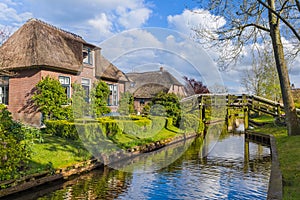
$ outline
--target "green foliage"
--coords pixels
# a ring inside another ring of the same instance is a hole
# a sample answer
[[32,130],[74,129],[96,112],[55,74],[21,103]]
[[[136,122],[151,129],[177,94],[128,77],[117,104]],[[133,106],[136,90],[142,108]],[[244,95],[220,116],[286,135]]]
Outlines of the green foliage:
[[143,115],[148,116],[150,114],[150,110],[151,108],[149,104],[146,104],[143,108],[142,113]]
[[46,120],[45,123],[46,126],[45,133],[58,136],[64,138],[68,139],[77,140],[79,137],[78,132],[76,128],[76,123],[65,120]]
[[62,105],[66,105],[70,102],[69,101],[66,95],[65,90],[61,85],[59,81],[48,76],[44,78],[36,85],[36,91],[32,98],[35,104],[43,114],[45,120],[52,119],[66,119],[70,118],[71,114],[71,109],[68,107]]
[[110,112],[111,111],[109,107],[107,107],[107,100],[110,93],[109,87],[108,86],[105,82],[101,81],[98,81],[100,82],[94,84],[94,87],[92,91],[92,99],[93,114],[97,117],[99,117]]
[[72,85],[73,92],[72,95],[72,105],[74,118],[78,119],[79,118],[83,118],[83,117],[88,115],[89,113],[89,107],[88,103],[85,98],[87,98],[85,92],[83,88],[80,84],[75,83],[73,84]]
[[128,92],[124,92],[126,93],[121,94],[121,98],[119,102],[119,106],[118,111],[120,114],[125,115],[133,114],[135,112],[134,109],[134,98],[132,94]]
[[169,117],[173,118],[173,124],[177,126],[179,125],[180,118],[181,112],[179,99],[175,94],[171,93],[165,94],[167,93],[161,92],[155,96],[150,104],[151,108],[152,107],[155,105],[161,105],[159,106],[155,106],[153,112],[151,111],[149,112],[153,115],[161,115],[166,112],[166,116]]
[[192,132],[190,131],[198,133],[199,131],[199,127],[200,121],[198,116],[194,114],[186,113],[188,114],[184,114],[181,119],[180,124],[180,128],[186,132]]
[[7,110],[6,105],[0,104],[0,122],[1,120],[0,129],[0,180],[6,180],[19,177],[20,175],[20,170],[26,167],[31,154],[31,150],[30,148],[33,141],[39,134],[39,131],[33,128],[26,127],[12,120],[11,113]]

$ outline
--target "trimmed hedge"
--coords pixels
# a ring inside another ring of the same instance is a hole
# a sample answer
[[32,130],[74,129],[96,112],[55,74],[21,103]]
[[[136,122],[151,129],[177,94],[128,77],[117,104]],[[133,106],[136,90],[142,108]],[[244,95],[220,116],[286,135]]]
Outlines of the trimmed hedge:
[[74,140],[79,139],[79,136],[75,124],[76,126],[76,123],[65,120],[46,120],[45,123],[46,127],[45,132],[46,133],[69,139],[73,139]]
[[[117,134],[124,134],[131,135],[138,138],[145,138],[153,136],[166,126],[167,127],[166,118],[158,117],[152,117],[151,119],[143,117],[136,116],[134,117],[124,117],[128,120],[121,119],[121,117],[117,120],[112,117],[105,117],[94,120],[89,119],[87,120],[82,119],[75,122],[71,122],[66,120],[49,120],[45,121],[46,128],[45,129],[45,133],[46,133],[69,139],[75,140],[79,139],[78,131],[85,133],[89,133],[92,131],[84,131],[91,126],[99,127],[102,130],[97,130],[101,132],[108,138],[113,138]],[[171,124],[173,119],[168,119],[169,127]],[[81,128],[85,127],[85,129]]]

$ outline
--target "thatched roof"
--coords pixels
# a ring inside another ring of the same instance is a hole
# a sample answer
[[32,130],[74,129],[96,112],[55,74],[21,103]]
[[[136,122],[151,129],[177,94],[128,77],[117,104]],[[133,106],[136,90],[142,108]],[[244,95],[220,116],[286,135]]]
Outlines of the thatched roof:
[[128,79],[125,74],[121,71],[114,65],[105,58],[104,56],[100,55],[100,67],[96,68],[96,76],[100,77],[103,79],[105,79],[117,81],[121,81],[125,82],[129,80]]
[[159,84],[150,83],[142,86],[135,91],[133,95],[134,95],[135,98],[148,98],[150,99],[156,96],[159,92],[163,92],[167,93],[169,89],[164,86]]
[[[151,94],[156,92],[157,95],[159,89],[166,88],[171,89],[169,88],[173,85],[183,86],[174,76],[167,71],[163,70],[163,68],[162,68],[158,71],[154,71],[139,73],[127,73],[126,76],[132,81],[131,83],[127,83],[126,87],[128,91],[132,93],[136,93],[136,92],[141,90],[139,89],[144,87],[142,86],[147,86],[145,89]],[[155,86],[156,87],[158,88],[156,90]],[[149,90],[151,89],[152,91]]]
[[81,37],[66,31],[64,31],[46,23],[36,19],[29,20],[10,37],[0,48],[0,63],[3,69],[16,69],[35,66],[44,66],[67,70],[76,71],[74,72],[80,71],[82,64],[83,57],[82,52],[83,44],[89,45]]

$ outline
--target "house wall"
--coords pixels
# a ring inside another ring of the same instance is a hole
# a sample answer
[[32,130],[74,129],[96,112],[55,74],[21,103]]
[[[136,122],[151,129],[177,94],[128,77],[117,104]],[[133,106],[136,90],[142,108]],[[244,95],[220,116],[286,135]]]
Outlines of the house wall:
[[173,85],[172,85],[169,90],[168,93],[173,93],[177,95],[177,96],[184,97],[185,95],[184,87],[183,86]]
[[36,84],[40,81],[41,77],[41,71],[37,69],[33,69],[29,70],[24,70],[17,72],[17,76],[9,78],[9,99],[8,108],[11,113],[13,118],[18,121],[28,124],[39,126],[41,119],[41,114],[37,110],[37,109],[33,104],[33,102],[31,98],[35,91],[34,89]]
[[[75,83],[81,84],[81,79],[86,78],[91,80],[91,84],[90,88],[92,88],[92,84],[98,80],[95,76],[95,70],[93,66],[84,66],[81,73],[77,74],[67,73],[47,70],[33,69],[29,69],[23,70],[18,72],[16,77],[9,78],[9,101],[8,108],[11,113],[14,119],[23,123],[32,125],[37,126],[41,126],[41,114],[33,104],[32,97],[35,91],[35,87],[38,82],[44,77],[49,76],[57,80],[61,76],[67,76],[71,78],[71,83],[77,82]],[[111,81],[104,81],[110,84],[118,84],[118,94],[119,100],[121,93],[125,91],[125,86],[123,82],[119,83]],[[118,106],[109,106],[113,112],[117,112]],[[71,91],[71,97],[72,95],[72,89]]]
[[[134,108],[136,111],[136,112],[141,114],[143,111],[144,106],[151,102],[151,99],[145,99],[135,98],[134,101]],[[141,103],[142,100],[144,103]]]

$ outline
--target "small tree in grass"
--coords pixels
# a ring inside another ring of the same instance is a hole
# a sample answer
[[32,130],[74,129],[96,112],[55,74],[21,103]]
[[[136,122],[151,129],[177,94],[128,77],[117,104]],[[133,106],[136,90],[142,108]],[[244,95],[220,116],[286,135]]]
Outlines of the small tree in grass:
[[34,102],[34,103],[39,109],[42,113],[44,117],[44,120],[53,119],[69,119],[71,116],[71,111],[70,106],[65,106],[63,105],[68,105],[69,101],[65,92],[65,90],[61,85],[59,81],[48,76],[42,79],[36,86],[36,91],[32,98]]
[[101,81],[98,81],[98,82],[94,84],[94,87],[92,91],[92,99],[91,97],[92,102],[92,106],[93,114],[97,117],[99,117],[112,111],[110,109],[107,105],[107,100],[110,93],[109,87],[108,86],[105,82]]
[[168,117],[172,117],[173,119],[173,124],[178,126],[179,124],[181,112],[179,98],[173,93],[168,93],[160,92],[153,98],[151,104],[150,102],[149,106],[152,107],[154,106],[155,110],[154,111],[150,111],[150,113],[157,113],[157,115],[161,115],[159,114],[162,113],[166,112],[167,116]]
[[72,95],[72,106],[73,110],[74,118],[82,118],[85,116],[89,115],[88,109],[88,105],[89,97],[88,98],[83,88],[80,84],[75,83],[73,84],[72,85],[73,92]]
[[127,115],[135,113],[134,112],[134,99],[132,94],[128,92],[126,92],[121,95],[121,100],[120,98],[118,112],[123,115]]

